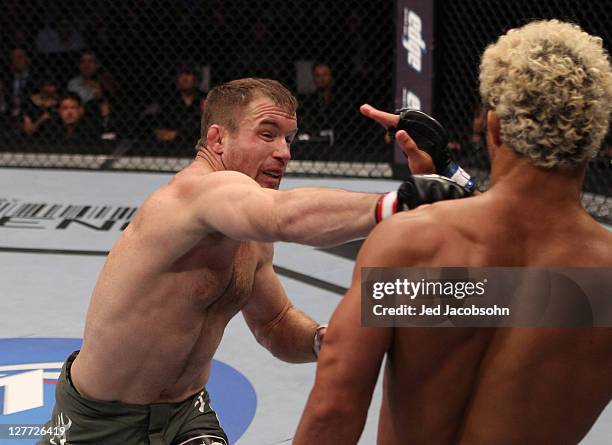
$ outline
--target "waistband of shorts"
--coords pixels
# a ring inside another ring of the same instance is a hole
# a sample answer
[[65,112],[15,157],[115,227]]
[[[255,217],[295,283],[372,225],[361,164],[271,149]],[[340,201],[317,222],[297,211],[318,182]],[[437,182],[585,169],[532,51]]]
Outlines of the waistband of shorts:
[[70,371],[72,365],[77,356],[80,351],[78,350],[70,354],[63,366],[58,383],[59,384],[63,377],[65,381],[64,389],[74,398],[78,399],[82,403],[92,408],[101,409],[122,409],[142,413],[148,413],[154,407],[167,407],[171,409],[178,409],[184,404],[191,401],[202,393],[205,398],[209,397],[206,388],[191,395],[179,402],[146,404],[140,404],[126,403],[119,401],[107,401],[90,399],[80,394],[71,380]]

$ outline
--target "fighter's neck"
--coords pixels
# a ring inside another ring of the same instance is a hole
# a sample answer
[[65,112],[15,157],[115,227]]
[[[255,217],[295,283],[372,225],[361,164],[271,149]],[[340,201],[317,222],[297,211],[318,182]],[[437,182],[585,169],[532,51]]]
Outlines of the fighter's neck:
[[557,169],[546,169],[534,166],[529,160],[514,153],[508,148],[504,147],[496,151],[491,168],[491,184],[490,191],[498,196],[500,200],[510,199],[515,197],[525,202],[532,202],[543,209],[548,205],[558,208],[567,205],[580,205],[580,200],[584,171],[581,169],[574,172]]
[[222,160],[217,156],[213,154],[205,147],[200,147],[195,157],[195,161],[202,163],[214,171],[223,171],[228,169],[223,165]]

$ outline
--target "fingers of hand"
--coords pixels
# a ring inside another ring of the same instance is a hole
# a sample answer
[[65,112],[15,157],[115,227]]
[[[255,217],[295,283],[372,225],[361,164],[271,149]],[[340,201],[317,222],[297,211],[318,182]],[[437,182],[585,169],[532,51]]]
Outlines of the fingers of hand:
[[409,136],[407,132],[403,130],[401,130],[396,133],[396,139],[400,145],[401,148],[405,153],[417,150],[417,146],[413,139]]
[[368,104],[365,104],[360,107],[360,112],[365,116],[374,120],[384,127],[386,128],[391,127],[395,127],[399,122],[399,116],[394,114],[384,112],[377,109]]
[[364,104],[360,106],[360,111],[364,116],[369,117],[370,117],[370,114],[373,109],[373,107],[368,104]]

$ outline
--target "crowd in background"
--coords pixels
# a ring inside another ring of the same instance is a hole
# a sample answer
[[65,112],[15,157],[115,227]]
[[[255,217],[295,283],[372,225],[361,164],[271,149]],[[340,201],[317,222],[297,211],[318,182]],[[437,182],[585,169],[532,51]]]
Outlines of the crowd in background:
[[[3,137],[10,138],[9,149],[70,150],[74,147],[89,145],[91,151],[106,152],[126,138],[161,154],[191,155],[198,136],[200,119],[208,88],[237,77],[258,76],[278,79],[298,94],[302,104],[299,111],[302,140],[338,146],[363,143],[363,134],[373,135],[372,126],[353,124],[359,118],[358,105],[366,98],[378,106],[392,108],[392,48],[378,60],[370,56],[392,39],[393,29],[386,27],[384,33],[365,35],[360,28],[372,12],[385,6],[382,0],[366,7],[332,6],[300,0],[290,5],[280,1],[262,2],[261,9],[249,8],[247,1],[190,1],[131,0],[111,3],[92,1],[74,2],[62,0],[55,2],[6,0],[0,7],[0,24],[2,59],[0,83],[0,115]],[[298,61],[307,61],[310,84],[299,85]]]
[[[308,145],[296,149],[295,158],[322,159],[329,153],[337,160],[352,159],[358,150],[360,160],[388,160],[390,150],[383,145],[377,128],[359,117],[358,105],[366,101],[382,108],[393,109],[393,27],[387,21],[394,13],[391,2],[376,0],[366,3],[354,1],[332,2],[301,0],[290,2],[268,0],[253,8],[247,0],[130,0],[110,3],[91,0],[76,1],[6,0],[0,6],[0,60],[0,125],[3,150],[35,150],[107,153],[126,140],[152,154],[190,156],[199,135],[200,119],[208,88],[225,81],[246,76],[260,76],[278,79],[299,95],[299,142],[308,141]],[[484,147],[482,110],[476,105],[471,112],[471,128],[467,117],[461,134],[452,133],[449,146],[458,158],[465,157],[467,163]],[[307,82],[300,81],[299,61],[307,62]],[[601,152],[602,156],[611,156],[609,137]]]

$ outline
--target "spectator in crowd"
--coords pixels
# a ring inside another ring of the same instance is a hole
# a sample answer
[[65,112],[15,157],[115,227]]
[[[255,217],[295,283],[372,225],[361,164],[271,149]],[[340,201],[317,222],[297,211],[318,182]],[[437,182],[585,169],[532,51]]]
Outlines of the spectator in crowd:
[[85,40],[78,27],[65,18],[61,18],[56,22],[52,20],[47,21],[44,26],[38,32],[35,39],[36,50],[41,54],[56,54],[81,51],[85,48]]
[[69,81],[67,87],[68,91],[77,93],[80,97],[84,104],[95,99],[95,92],[100,84],[106,93],[112,95],[115,91],[114,82],[110,73],[106,70],[102,68],[98,60],[95,52],[91,50],[86,50],[81,55],[79,65],[80,74]]
[[278,79],[280,75],[280,61],[278,55],[277,41],[274,39],[270,29],[263,18],[257,18],[256,20],[247,22],[245,25],[249,32],[245,34],[245,40],[239,46],[237,50],[239,55],[236,58],[238,71],[237,77],[243,77],[247,76],[258,77],[268,77]]
[[81,99],[79,95],[72,92],[68,92],[61,96],[59,100],[58,111],[58,118],[53,120],[50,124],[45,126],[44,131],[40,133],[42,134],[41,143],[54,151],[64,151],[69,152],[82,151],[86,153],[90,153],[96,150],[100,147],[100,135],[96,128],[95,122],[92,121],[88,115],[86,118],[84,107]]
[[464,135],[459,138],[450,140],[447,145],[447,148],[453,151],[456,156],[464,156],[466,151],[471,152],[478,150],[482,150],[486,149],[486,119],[487,109],[478,101],[473,107],[471,111],[471,121],[469,131],[469,135]]
[[465,138],[463,145],[459,144],[458,150],[454,152],[456,161],[474,170],[489,171],[490,165],[488,156],[482,156],[486,151],[486,124],[487,108],[480,102],[476,102],[472,109],[471,121],[469,137]]
[[37,91],[30,96],[24,105],[23,109],[22,128],[26,136],[35,136],[39,134],[42,127],[49,124],[53,117],[57,115],[57,110],[59,95],[59,84],[51,73],[45,72],[38,76],[37,82],[38,87]]
[[31,71],[31,58],[28,50],[24,47],[16,47],[11,50],[10,61],[10,69],[8,75],[3,83],[4,89],[4,102],[5,112],[13,122],[20,126],[22,109],[25,102],[34,88]]
[[312,72],[314,85],[317,90],[301,99],[301,116],[302,120],[300,126],[303,131],[314,136],[328,135],[332,140],[337,137],[337,124],[339,119],[342,115],[342,105],[336,96],[334,88],[334,79],[331,67],[328,63],[322,62],[315,62]]
[[487,110],[480,102],[474,106],[473,112],[472,125],[472,130],[471,134],[470,141],[472,145],[481,148],[485,148],[486,124],[486,120]]
[[204,98],[198,87],[198,75],[197,70],[192,64],[184,63],[177,67],[175,82],[175,91],[171,94],[160,104],[161,109],[155,120],[153,132],[156,140],[164,147],[182,150],[190,155],[199,137],[199,129]]
[[102,139],[109,140],[116,140],[117,125],[115,117],[114,106],[111,99],[105,90],[102,82],[96,79],[89,82],[93,92],[94,99],[84,104],[85,115],[92,123],[92,127],[101,135]]

